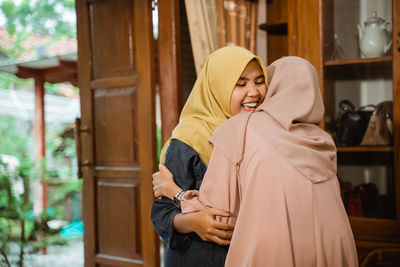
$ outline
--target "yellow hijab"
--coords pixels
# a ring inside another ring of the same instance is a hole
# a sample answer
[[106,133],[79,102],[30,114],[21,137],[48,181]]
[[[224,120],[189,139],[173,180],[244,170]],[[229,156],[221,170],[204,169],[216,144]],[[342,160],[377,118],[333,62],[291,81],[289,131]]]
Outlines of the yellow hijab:
[[249,62],[254,58],[259,63],[264,73],[266,85],[267,83],[267,74],[266,69],[262,60],[246,49],[238,46],[228,46],[219,49],[210,54],[205,64],[200,72],[193,88],[181,113],[178,125],[175,127],[169,140],[165,143],[161,152],[161,162],[165,163],[165,153],[172,139],[178,139],[193,148],[199,155],[204,164],[208,166],[212,150],[212,146],[209,144],[208,139],[214,132],[217,127],[232,116],[230,109],[230,101],[232,93],[237,81]]

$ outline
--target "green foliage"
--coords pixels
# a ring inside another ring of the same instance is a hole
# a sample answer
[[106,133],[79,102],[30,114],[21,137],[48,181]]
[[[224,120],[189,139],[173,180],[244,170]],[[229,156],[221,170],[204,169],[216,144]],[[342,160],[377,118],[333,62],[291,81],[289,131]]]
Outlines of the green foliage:
[[16,25],[14,24],[15,18],[15,4],[11,1],[6,1],[2,3],[0,7],[2,12],[7,19],[6,24],[6,26],[10,34],[14,34],[16,31]]
[[0,47],[0,52],[3,54],[7,56],[7,61],[13,62],[24,52],[34,49],[33,47],[29,48],[24,47],[23,44],[27,39],[30,35],[30,33],[28,32],[23,31],[21,32],[15,32],[11,33],[9,32],[11,39],[12,37],[13,46],[9,49],[3,48],[5,47]]
[[[32,207],[31,203],[26,198],[22,197],[15,192],[13,185],[21,178],[24,184],[28,184],[30,165],[27,163],[22,164],[17,170],[10,170],[6,164],[0,161],[0,238],[0,249],[6,256],[8,249],[9,241],[16,240],[23,243],[27,236],[25,230],[25,222],[28,218],[27,217],[28,212]],[[22,255],[19,260],[21,265],[23,260]],[[20,248],[23,249],[23,244]]]
[[75,160],[76,151],[74,135],[74,126],[72,125],[64,124],[57,128],[46,128],[46,148],[51,154],[47,156],[52,159],[47,162],[47,171],[46,175],[50,178],[51,177],[58,177],[64,180],[76,178],[76,174],[72,172],[72,168],[73,160]]
[[66,181],[61,183],[61,186],[54,193],[49,196],[49,200],[50,206],[56,206],[60,205],[62,201],[68,197],[81,192],[82,186],[82,180],[77,180],[79,179],[71,180],[73,179]]
[[[0,161],[0,267],[4,263],[8,253],[8,246],[10,242],[18,244],[22,252],[19,259],[19,265],[22,266],[24,253],[36,251],[51,244],[63,245],[68,241],[58,235],[58,230],[49,229],[47,221],[60,217],[63,201],[67,197],[81,191],[81,180],[77,180],[71,169],[71,162],[75,155],[75,145],[72,125],[63,125],[46,129],[47,145],[47,157],[52,164],[44,160],[36,166],[29,160],[31,156],[32,132],[32,125],[24,125],[16,119],[8,116],[0,115],[0,154],[12,155],[19,159],[20,164],[17,170],[11,171]],[[49,179],[63,177],[68,178],[54,194],[49,195],[49,204],[54,208],[45,211],[41,214],[34,216],[32,210],[32,205],[29,187],[31,180],[42,178]],[[18,180],[22,180],[25,190],[24,195],[19,195],[13,190],[13,186]]]
[[56,95],[60,95],[59,91],[60,85],[58,84],[45,83],[45,85],[44,85],[46,93]]
[[64,15],[66,13],[71,13],[75,11],[75,5],[73,0],[24,0],[18,5],[12,0],[5,0],[0,6],[0,10],[6,18],[6,27],[9,33],[13,35],[19,32],[27,32],[54,36],[56,38],[66,37],[71,38],[76,38],[76,28],[74,24],[66,19]]
[[[32,211],[33,205],[29,197],[29,182],[30,178],[35,172],[34,164],[28,161],[23,161],[17,169],[13,171],[9,169],[7,165],[0,161],[0,251],[3,256],[8,262],[7,255],[9,252],[9,243],[12,242],[19,244],[21,251],[18,264],[23,267],[23,255],[29,250],[30,253],[35,252],[49,245],[64,245],[69,241],[58,235],[59,229],[50,229],[47,224],[48,221],[59,218],[62,210],[62,200],[70,195],[81,191],[81,180],[76,180],[62,184],[61,188],[55,194],[51,196],[50,203],[51,208],[44,210],[41,214],[34,216]],[[22,195],[18,195],[13,186],[20,179],[25,185],[25,191]],[[2,259],[0,260],[1,265]]]
[[12,89],[33,88],[34,86],[34,80],[32,79],[23,79],[19,78],[15,75],[4,72],[0,72],[0,88],[3,89]]
[[[0,72],[0,89],[10,89],[23,90],[30,89],[34,87],[34,79],[23,79],[19,78],[15,75],[4,72]],[[47,81],[44,85],[46,94],[59,95],[61,95],[60,91],[59,93],[60,84],[55,84],[47,83]],[[79,89],[73,86],[73,90],[77,93],[79,93]]]
[[[57,127],[48,127],[46,130],[46,149],[48,153],[47,157],[47,161],[43,160],[36,170],[37,176],[44,176],[45,179],[50,179],[56,177],[60,177],[63,179],[73,179],[77,177],[72,171],[72,164],[75,159],[76,152],[74,136],[74,129],[73,125],[64,124]],[[32,133],[32,126],[22,125],[17,119],[8,116],[0,115],[0,154],[4,154],[14,156],[18,158],[22,164],[32,157],[29,147],[33,140]]]
[[[75,0],[23,0],[17,4],[14,0],[0,0],[0,11],[4,16],[6,20],[5,26],[12,40],[13,44],[10,50],[0,46],[0,54],[5,55],[6,59],[1,59],[1,64],[15,62],[23,53],[37,48],[27,46],[26,42],[32,33],[43,35],[49,35],[51,38],[47,44],[51,44],[57,42],[62,39],[76,38],[75,7]],[[32,88],[34,84],[33,79],[22,79],[18,78],[14,75],[0,72],[0,88],[6,89],[13,88],[17,89]],[[51,84],[45,83],[46,93],[60,95],[59,90],[59,84]],[[76,92],[80,91],[76,88],[73,88]]]
[[17,119],[8,116],[0,115],[0,138],[1,142],[0,149],[0,154],[4,154],[11,155],[17,157],[21,161],[23,161],[29,157],[27,148],[29,143],[32,139],[31,132],[31,127],[28,129],[23,129],[23,125],[18,123]]

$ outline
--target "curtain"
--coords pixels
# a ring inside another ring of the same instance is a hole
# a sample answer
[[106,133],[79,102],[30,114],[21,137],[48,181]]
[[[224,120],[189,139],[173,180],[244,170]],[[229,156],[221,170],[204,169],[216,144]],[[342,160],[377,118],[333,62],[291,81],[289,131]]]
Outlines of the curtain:
[[192,48],[196,71],[198,73],[205,62],[209,54],[218,48],[228,45],[236,45],[244,47],[248,49],[254,53],[256,49],[257,13],[257,0],[185,0],[186,9],[190,34]]
[[217,17],[215,5],[215,0],[185,0],[186,9],[190,36],[196,73],[198,74],[200,70],[205,63],[208,55],[219,47],[218,43],[217,24]]
[[243,0],[216,0],[217,17],[218,25],[218,38],[220,47],[233,44],[247,48],[254,53],[255,51],[257,23],[257,1]]

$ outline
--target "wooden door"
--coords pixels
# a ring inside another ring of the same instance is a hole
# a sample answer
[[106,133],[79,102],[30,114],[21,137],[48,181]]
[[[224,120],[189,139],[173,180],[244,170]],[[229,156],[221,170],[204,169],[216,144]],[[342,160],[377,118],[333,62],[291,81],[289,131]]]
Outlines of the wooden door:
[[80,89],[82,118],[79,130],[82,144],[80,167],[83,175],[83,216],[85,227],[85,266],[159,266],[159,240],[150,222],[150,210],[153,197],[151,179],[151,174],[156,168],[155,101],[151,0],[76,0],[78,32],[78,84]]

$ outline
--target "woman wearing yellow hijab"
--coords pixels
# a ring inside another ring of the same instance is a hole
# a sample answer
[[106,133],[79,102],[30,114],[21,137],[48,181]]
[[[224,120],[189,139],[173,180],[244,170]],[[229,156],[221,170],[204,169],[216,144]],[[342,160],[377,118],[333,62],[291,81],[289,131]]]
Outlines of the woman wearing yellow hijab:
[[[229,46],[214,51],[208,58],[200,73],[189,97],[182,111],[179,122],[173,132],[171,137],[164,146],[161,153],[161,160],[173,174],[176,184],[185,190],[194,189],[199,189],[211,155],[212,147],[208,141],[217,127],[232,116],[232,110],[243,111],[254,111],[257,106],[262,103],[266,92],[267,77],[266,70],[262,60],[246,49],[234,46]],[[161,197],[153,202],[151,219],[156,230],[167,245],[164,260],[164,266],[224,266],[226,254],[233,226],[214,220],[214,216],[229,216],[225,211],[214,209],[209,209],[189,214],[182,214],[179,205],[179,201],[183,193],[179,192],[173,201],[165,197]],[[250,76],[243,75],[249,68],[256,69],[256,75]],[[239,95],[231,93],[235,90]],[[255,86],[248,88],[250,83]]]

